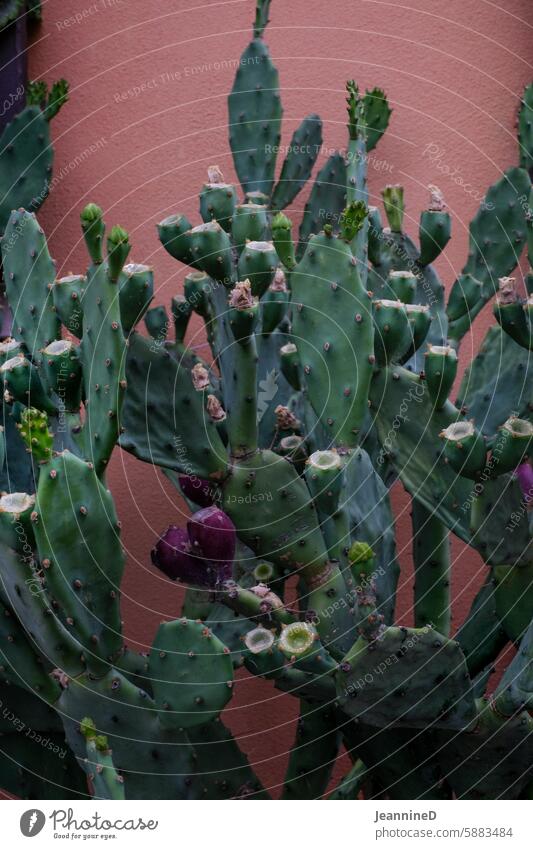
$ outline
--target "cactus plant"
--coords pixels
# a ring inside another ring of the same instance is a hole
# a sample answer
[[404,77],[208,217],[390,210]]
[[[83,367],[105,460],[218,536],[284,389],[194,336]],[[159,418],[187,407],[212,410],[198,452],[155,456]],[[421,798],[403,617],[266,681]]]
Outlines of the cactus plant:
[[[281,212],[311,171],[310,159],[287,158],[275,185],[275,149],[281,120],[277,75],[263,39],[270,2],[258,0],[253,40],[244,55],[259,60],[241,64],[230,99],[230,139],[244,198],[213,166],[199,196],[202,223],[194,226],[179,212],[159,224],[159,239],[170,255],[193,268],[172,303],[175,337],[163,307],[145,313],[150,339],[135,329],[152,296],[152,270],[126,261],[130,248],[127,231],[114,226],[107,236],[100,208],[91,203],[81,214],[91,264],[87,274],[56,282],[42,231],[31,212],[13,212],[4,239],[23,220],[24,231],[4,255],[15,325],[2,353],[6,400],[13,425],[5,462],[21,448],[31,486],[12,489],[0,499],[0,637],[1,683],[17,702],[26,696],[51,709],[45,719],[51,735],[65,735],[70,759],[64,777],[53,777],[67,798],[85,791],[96,798],[269,798],[222,719],[234,692],[234,671],[265,678],[299,701],[300,718],[283,791],[283,798],[318,798],[328,793],[331,770],[343,743],[354,765],[330,798],[517,798],[530,793],[533,736],[530,689],[533,565],[527,504],[531,501],[529,344],[516,322],[529,323],[529,304],[500,297],[496,324],[464,376],[456,404],[452,400],[459,342],[478,311],[516,264],[526,239],[526,210],[517,197],[530,183],[524,168],[514,168],[488,191],[495,213],[483,208],[472,222],[470,257],[445,304],[444,287],[431,263],[447,245],[451,222],[436,188],[421,218],[419,249],[403,229],[404,192],[398,185],[383,190],[389,230],[367,203],[365,156],[386,130],[390,111],[381,90],[361,95],[349,81],[347,157],[335,156],[329,188],[320,171],[295,246],[290,220]],[[105,476],[116,442],[138,459],[161,467],[192,509],[186,528],[171,525],[154,543],[152,563],[164,576],[187,586],[183,609],[160,625],[148,656],[127,650],[122,635],[120,592],[124,561],[120,527]],[[414,628],[394,625],[398,575],[389,486],[399,478],[413,500]],[[485,580],[462,627],[451,637],[450,534],[477,550],[485,562]],[[186,345],[187,324],[193,311],[203,319],[212,357],[205,361]],[[519,647],[496,690],[488,684],[494,661],[509,643]],[[60,342],[74,315],[70,300],[79,305],[79,341]],[[7,788],[24,796],[28,786],[5,770]],[[318,131],[314,117],[297,130],[298,139]],[[317,216],[317,201],[330,203],[331,221]],[[297,577],[297,604],[286,585]]]

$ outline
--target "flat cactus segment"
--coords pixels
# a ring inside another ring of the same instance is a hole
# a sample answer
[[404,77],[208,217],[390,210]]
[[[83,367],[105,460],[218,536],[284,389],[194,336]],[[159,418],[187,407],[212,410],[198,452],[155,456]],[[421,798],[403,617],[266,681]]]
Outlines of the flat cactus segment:
[[507,636],[497,613],[494,584],[493,579],[489,576],[476,595],[466,618],[456,633],[455,638],[461,647],[471,676],[477,675],[489,664],[493,662],[508,641]]
[[277,70],[272,63],[268,48],[261,38],[255,38],[242,54],[232,90],[228,99],[229,123],[229,140],[236,172],[244,192],[261,191],[267,195],[271,195],[274,178],[277,150],[279,144],[282,110],[279,92],[279,79]]
[[375,88],[366,92],[362,99],[363,107],[363,111],[361,123],[361,129],[365,135],[366,152],[373,150],[387,129],[392,111],[388,104],[385,93],[380,88]]
[[88,797],[86,776],[66,744],[63,730],[47,730],[37,731],[30,720],[22,732],[11,725],[11,733],[2,734],[0,758],[0,767],[3,789],[20,799],[35,800],[51,800],[59,798],[83,801]]
[[442,449],[439,433],[458,418],[455,409],[448,404],[442,411],[435,411],[426,386],[418,377],[398,366],[381,370],[374,375],[371,388],[371,411],[374,411],[383,459],[390,459],[408,492],[419,500],[463,540],[469,541],[469,511],[460,509],[462,504],[468,503],[473,485],[455,473],[448,464],[444,463],[441,455]]
[[322,121],[318,115],[313,114],[306,117],[293,133],[288,152],[283,164],[279,180],[274,189],[270,204],[273,210],[281,210],[290,205],[294,200],[309,178],[322,145]]
[[152,683],[153,693],[161,727],[166,730],[180,730],[202,725],[217,717],[233,695],[233,667],[229,649],[210,630],[204,623],[182,619],[171,622],[163,623],[158,630],[150,653],[148,673]]
[[337,693],[342,709],[350,716],[371,725],[391,727],[424,728],[428,726],[460,730],[470,725],[477,715],[470,689],[470,680],[463,655],[457,643],[447,639],[431,628],[413,629],[388,627],[380,638],[370,643],[361,636],[344,660],[337,678]]
[[288,768],[285,777],[282,799],[320,799],[326,791],[341,742],[341,732],[339,728],[339,719],[337,713],[332,705],[321,706],[309,704],[302,700],[300,704],[300,712],[295,739],[290,755]]
[[516,799],[531,779],[533,755],[533,720],[525,712],[505,719],[495,712],[491,702],[478,701],[479,714],[476,726],[457,735],[438,734],[439,759],[442,769],[453,789],[457,799]]
[[530,83],[525,89],[522,98],[518,118],[518,132],[519,154],[520,166],[529,172],[530,176],[533,174],[533,83]]
[[59,603],[62,620],[85,648],[90,667],[92,663],[91,655],[110,662],[122,647],[121,622],[119,604],[120,586],[124,565],[124,555],[121,544],[119,527],[111,495],[100,482],[92,465],[67,452],[63,452],[47,464],[39,478],[34,517],[34,529],[40,560],[45,566],[47,592]]
[[496,691],[495,698],[497,710],[509,716],[524,710],[531,712],[533,708],[533,618],[521,641],[516,654],[500,681]]
[[372,320],[370,299],[360,280],[355,260],[348,244],[340,238],[321,234],[311,237],[304,256],[291,275],[293,314],[292,328],[305,378],[307,393],[310,403],[333,442],[338,445],[353,446],[358,442],[363,421],[367,411],[367,400],[373,365],[373,352],[374,330]]
[[54,263],[49,254],[45,236],[35,217],[32,213],[21,210],[12,212],[6,227],[2,240],[3,271],[8,301],[13,315],[13,334],[22,344],[37,365],[42,359],[41,349],[56,339],[60,338],[60,323],[54,308],[51,288],[56,276]]
[[53,154],[48,121],[45,115],[37,105],[27,107],[14,118],[5,128],[0,138],[0,233],[4,233],[10,215],[13,209],[21,207],[34,212],[41,206],[48,194],[52,172]]
[[154,703],[144,690],[138,688],[114,668],[102,678],[95,680],[86,675],[72,680],[62,694],[59,705],[69,745],[80,762],[86,758],[86,745],[79,729],[83,719],[90,715],[100,736],[105,735],[112,751],[115,769],[123,776],[126,799],[190,799],[203,797],[203,787],[196,775],[194,751],[184,733],[163,731],[159,723]]
[[118,285],[110,280],[106,263],[89,268],[86,288],[83,298],[83,337],[80,346],[80,359],[83,371],[86,415],[83,430],[83,449],[85,457],[93,463],[99,475],[104,473],[119,435],[119,418],[125,390],[125,373],[126,343],[121,323]]
[[521,640],[533,617],[533,568],[530,564],[523,566],[498,566],[494,569],[496,612],[509,639],[518,644]]
[[202,478],[220,478],[225,472],[228,459],[227,452],[214,423],[204,409],[203,393],[194,390],[190,370],[155,344],[134,333],[130,339],[126,368],[128,388],[120,419],[124,431],[120,441],[121,446],[141,460],[189,475],[197,475]]
[[415,587],[414,591],[415,623],[416,627],[423,627],[431,624],[439,633],[449,637],[451,618],[451,605],[450,582],[451,573],[450,554],[450,541],[447,528],[422,505],[413,499],[412,504],[413,558],[415,569]]
[[353,540],[366,540],[374,552],[375,572],[372,577],[376,587],[377,609],[384,617],[386,623],[393,622],[396,589],[400,572],[400,568],[397,560],[394,522],[388,489],[377,473],[367,452],[360,448],[353,455],[346,464],[346,481],[340,503],[348,512],[351,531]]
[[233,736],[219,718],[206,724],[187,729],[187,737],[196,752],[196,766],[199,780],[203,786],[205,798],[212,799],[266,799],[270,798],[250,765],[247,757],[240,749]]
[[50,666],[37,651],[31,639],[26,633],[12,608],[0,601],[0,666],[2,667],[1,678],[16,686],[21,687],[51,703],[55,702],[60,694],[60,687],[49,674]]
[[533,396],[533,367],[530,353],[514,342],[499,326],[495,325],[488,330],[478,353],[464,373],[458,392],[457,406],[463,408],[468,416],[474,418],[479,429],[488,436],[492,436],[508,417],[511,411],[516,415],[527,419],[531,413],[530,407]]
[[337,152],[330,156],[317,175],[308,200],[305,206],[303,218],[299,230],[299,236],[298,257],[301,258],[311,235],[319,233],[323,228],[325,224],[331,224],[335,233],[340,229],[341,216],[346,204],[346,166],[344,156]]
[[364,781],[367,776],[367,770],[362,761],[358,759],[350,770],[341,780],[332,792],[327,796],[328,800],[351,800],[358,799],[361,791],[363,787]]

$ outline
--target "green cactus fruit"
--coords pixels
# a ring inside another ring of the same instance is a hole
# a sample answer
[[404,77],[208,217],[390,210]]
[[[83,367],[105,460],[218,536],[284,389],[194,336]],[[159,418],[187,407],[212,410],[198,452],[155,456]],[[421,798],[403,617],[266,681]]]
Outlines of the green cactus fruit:
[[464,477],[476,480],[486,465],[487,450],[483,436],[477,431],[472,422],[466,421],[459,421],[449,425],[440,435],[444,443],[444,454],[450,465],[455,471]]
[[502,329],[518,344],[527,349],[531,349],[533,342],[529,312],[529,301],[524,305],[518,296],[515,286],[515,279],[510,277],[503,277],[498,281],[499,289],[493,309],[494,314]]
[[193,271],[186,275],[184,279],[184,294],[187,302],[192,310],[197,313],[205,319],[209,319],[211,312],[211,307],[209,297],[209,293],[214,283],[205,272],[197,271]]
[[32,558],[33,532],[31,517],[34,510],[35,496],[24,493],[13,492],[3,494],[0,498],[0,537],[3,544],[24,555]]
[[41,357],[40,351],[53,340],[60,337],[60,323],[54,308],[51,289],[56,276],[54,263],[49,254],[45,236],[34,215],[23,210],[12,212],[6,227],[2,241],[3,273],[8,301],[13,317],[13,336],[21,342],[34,362],[39,365]]
[[449,321],[454,321],[468,314],[482,298],[482,283],[474,278],[471,274],[467,273],[459,275],[452,287],[448,300],[446,311]]
[[39,478],[33,522],[39,557],[45,569],[46,588],[58,604],[63,621],[84,647],[89,668],[102,668],[102,661],[111,662],[122,649],[121,621],[119,604],[120,588],[125,559],[120,540],[120,530],[111,495],[100,482],[92,465],[65,451],[59,454],[44,467]]
[[186,263],[188,262],[189,240],[184,234],[188,233],[192,228],[191,222],[183,214],[172,214],[159,223],[157,226],[159,238],[163,246],[172,257]]
[[410,344],[404,353],[399,359],[400,364],[406,363],[419,349],[428,335],[432,322],[432,318],[429,306],[417,304],[405,304],[405,308],[408,321]]
[[263,192],[257,190],[245,191],[245,203],[264,207],[268,207],[270,199],[268,195]]
[[402,303],[411,305],[415,297],[416,289],[416,277],[412,272],[406,271],[390,271],[387,282],[392,294],[391,297],[402,302]]
[[429,726],[459,731],[474,726],[476,711],[464,658],[457,643],[447,639],[430,627],[417,629],[388,627],[380,638],[371,643],[361,636],[342,662],[337,679],[337,695],[342,708],[348,716],[372,726],[384,727],[423,728]]
[[108,272],[110,280],[114,283],[118,281],[131,248],[128,232],[121,227],[116,225],[111,230],[107,239],[107,250]]
[[404,199],[404,190],[402,185],[387,185],[382,193],[384,208],[391,232],[402,233],[404,212],[405,208]]
[[29,362],[23,355],[20,354],[5,361],[0,367],[0,377],[3,381],[4,390],[10,400],[15,400],[26,406],[33,406],[50,413],[57,413],[57,408],[49,397],[44,387],[36,367]]
[[108,745],[108,738],[104,735],[98,735],[93,722],[90,718],[85,718],[80,725],[80,730],[86,741],[86,749],[87,757],[81,762],[94,791],[94,799],[123,800],[125,797],[123,777],[117,773],[113,763],[112,753]]
[[81,222],[81,226],[87,249],[92,263],[97,265],[103,262],[103,243],[105,232],[105,224],[103,220],[103,212],[101,208],[93,203],[89,203],[82,211],[80,216]]
[[82,380],[81,367],[78,348],[72,341],[64,339],[52,342],[43,351],[43,366],[49,386],[58,397],[60,409],[69,412],[78,412],[81,401],[81,384]]
[[133,263],[127,263],[123,268],[119,280],[119,297],[121,321],[125,333],[129,333],[141,319],[147,310],[153,298],[154,290],[153,271],[148,265]]
[[187,240],[188,246],[186,257],[183,261],[197,269],[205,272],[213,279],[227,286],[231,286],[235,280],[232,263],[232,256],[231,243],[228,235],[216,221],[212,221],[194,227],[182,237]]
[[271,196],[280,134],[282,110],[279,92],[279,79],[277,70],[272,63],[268,48],[261,38],[255,38],[242,54],[232,90],[228,99],[229,125],[229,141],[233,156],[234,167],[244,192],[259,191]]
[[500,428],[492,447],[493,472],[497,475],[512,471],[530,455],[533,436],[533,425],[528,421],[511,416]]
[[295,434],[281,438],[277,451],[282,456],[289,460],[295,467],[299,474],[303,474],[308,457],[306,445],[304,438]]
[[290,342],[280,347],[280,365],[282,373],[290,385],[297,391],[301,390],[300,367],[300,361],[297,347],[294,343]]
[[245,279],[243,281],[236,284],[229,297],[229,322],[236,342],[240,344],[248,342],[254,333],[259,315],[259,307],[257,298],[253,296],[252,287],[249,280]]
[[326,516],[332,516],[337,509],[341,492],[344,482],[344,463],[342,458],[334,449],[325,451],[317,451],[310,455],[305,469],[305,479],[315,504],[320,513]]
[[269,335],[273,333],[286,316],[290,296],[286,283],[285,275],[281,268],[278,268],[275,273],[273,281],[263,296],[261,306],[261,331],[263,335]]
[[429,185],[430,203],[428,209],[421,212],[419,231],[420,253],[419,262],[421,266],[429,265],[440,255],[451,238],[451,219],[449,214],[446,210],[446,205],[441,191],[435,186]]
[[20,342],[14,338],[8,337],[0,342],[0,364],[3,364],[5,361],[22,354]]
[[297,621],[283,626],[277,644],[278,650],[289,660],[293,667],[320,676],[327,676],[332,674],[337,670],[337,665],[326,651],[320,642],[317,631],[313,625],[304,621]]
[[266,207],[256,204],[250,202],[236,206],[234,213],[232,225],[232,238],[236,248],[239,253],[243,251],[248,241],[260,241],[264,239],[268,231],[268,217]]
[[296,264],[296,260],[294,246],[292,238],[292,221],[280,211],[272,220],[272,236],[275,249],[280,261],[288,271],[292,271]]
[[183,344],[191,315],[193,310],[192,305],[185,295],[178,294],[172,298],[171,306],[171,310],[174,322],[175,334],[175,343],[177,346]]
[[209,166],[208,171],[208,181],[204,184],[200,193],[200,214],[204,223],[215,220],[229,233],[231,232],[234,210],[237,203],[237,193],[234,185],[226,183],[218,166]]
[[183,619],[172,622],[163,623],[157,633],[150,654],[148,666],[153,688],[155,702],[161,727],[168,731],[189,728],[204,724],[217,717],[233,695],[233,670],[230,651],[203,623]]
[[382,365],[399,359],[409,346],[411,334],[405,305],[398,301],[380,299],[373,302],[373,311],[375,330],[375,349],[377,362]]
[[350,246],[342,239],[326,232],[310,238],[305,255],[291,275],[293,309],[292,318],[292,330],[297,346],[310,403],[330,437],[338,446],[356,446],[367,409],[367,400],[373,365],[373,346],[374,332],[368,295],[361,282]]
[[285,663],[285,658],[275,643],[275,632],[260,625],[244,634],[244,644],[246,649],[245,662],[246,668],[253,674],[268,678],[277,678]]
[[47,462],[52,458],[53,444],[53,436],[48,427],[48,417],[46,413],[36,408],[30,407],[23,410],[21,414],[21,420],[17,425],[18,430],[29,452],[37,463]]
[[157,342],[159,346],[163,346],[168,334],[169,324],[169,319],[165,307],[161,305],[148,310],[144,319],[146,328],[151,338]]
[[378,208],[371,205],[368,208],[368,258],[373,265],[382,265],[384,261],[386,247],[384,243],[384,236],[381,216]]
[[437,346],[429,344],[428,349],[424,356],[424,372],[430,397],[438,410],[442,409],[446,403],[457,374],[458,362],[456,351],[449,346]]
[[309,178],[318,155],[322,146],[322,123],[320,117],[314,113],[303,119],[302,123],[297,127],[293,134],[278,182],[273,191],[270,205],[273,210],[282,210],[292,203]]
[[238,264],[238,274],[239,280],[249,280],[252,288],[252,294],[256,297],[261,298],[273,281],[276,269],[279,263],[278,257],[272,242],[264,241],[249,241],[242,252]]
[[346,166],[344,157],[340,152],[333,153],[319,171],[304,209],[304,213],[299,230],[299,244],[297,254],[299,259],[303,256],[308,240],[313,234],[317,234],[323,229],[325,224],[331,224],[335,232],[338,232],[342,213],[346,205]]
[[80,338],[82,334],[83,310],[83,298],[87,284],[87,278],[82,275],[72,275],[72,274],[55,280],[52,289],[52,294],[54,306],[58,316],[63,324],[69,332]]

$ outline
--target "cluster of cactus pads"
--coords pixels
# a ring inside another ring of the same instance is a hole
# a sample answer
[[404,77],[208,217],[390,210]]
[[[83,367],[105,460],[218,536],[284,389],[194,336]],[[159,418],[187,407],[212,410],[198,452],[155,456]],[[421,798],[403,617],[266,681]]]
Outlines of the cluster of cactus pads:
[[[418,245],[403,231],[404,190],[388,185],[382,193],[388,227],[367,200],[367,156],[386,130],[391,112],[382,90],[360,94],[354,82],[347,83],[348,141],[346,151],[329,157],[310,192],[297,239],[284,212],[309,177],[321,145],[321,120],[312,114],[296,129],[277,184],[275,178],[282,109],[276,71],[263,38],[270,2],[258,0],[253,39],[243,55],[229,101],[231,148],[244,199],[213,165],[200,192],[200,223],[173,214],[158,225],[159,240],[172,257],[190,268],[168,314],[162,307],[150,308],[154,285],[151,267],[129,262],[129,235],[119,226],[106,231],[100,208],[90,203],[80,215],[91,264],[87,273],[57,279],[43,232],[31,211],[12,212],[2,240],[4,277],[13,319],[12,336],[0,344],[3,399],[0,589],[0,775],[3,788],[24,797],[171,798],[269,798],[220,715],[233,696],[235,671],[242,667],[300,701],[300,718],[283,790],[283,798],[531,798],[533,791],[533,561],[528,507],[533,495],[531,464],[533,374],[530,364],[533,304],[510,279],[526,244],[533,264],[533,224],[531,216],[532,86],[526,90],[519,117],[520,162],[492,185],[470,227],[469,255],[446,303],[444,286],[432,264],[450,239],[450,217],[437,187],[420,219]],[[160,466],[192,510],[186,528],[172,526],[153,543],[153,568],[187,586],[179,618],[162,623],[146,656],[126,648],[121,633],[120,588],[124,565],[120,526],[106,481],[106,468],[116,443],[142,461]],[[399,479],[412,499],[415,628],[393,625],[398,578],[390,488]],[[451,534],[482,555],[486,577],[463,624],[451,635]],[[483,306],[493,298],[497,320],[464,375],[455,403],[451,400],[461,340]],[[204,359],[184,341],[192,313],[202,317],[211,354]],[[353,766],[335,790],[330,787],[332,768],[344,745]],[[46,749],[21,734],[13,716],[47,741]],[[510,647],[502,678],[491,678],[498,656]],[[149,336],[135,329],[143,316]]]

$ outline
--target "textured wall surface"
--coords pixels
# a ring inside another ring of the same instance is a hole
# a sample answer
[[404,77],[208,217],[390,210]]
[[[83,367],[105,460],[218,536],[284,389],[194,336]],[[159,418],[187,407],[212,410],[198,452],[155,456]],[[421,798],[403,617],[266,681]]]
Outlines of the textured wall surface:
[[[90,199],[104,207],[107,224],[119,223],[130,230],[133,260],[153,264],[156,273],[157,303],[167,303],[181,288],[184,270],[159,247],[155,222],[178,209],[197,221],[197,194],[208,164],[217,163],[229,179],[234,177],[226,132],[226,96],[232,84],[236,62],[249,39],[255,3],[251,0],[221,2],[137,0],[48,0],[43,4],[44,20],[30,51],[30,74],[35,78],[68,78],[72,97],[52,126],[56,147],[56,181],[40,216],[61,274],[83,270],[87,260],[80,240],[79,211]],[[466,257],[468,223],[490,183],[517,160],[514,124],[520,91],[532,77],[531,0],[468,0],[388,2],[381,0],[273,0],[267,39],[280,72],[284,110],[283,145],[305,114],[318,110],[324,121],[324,161],[329,150],[345,145],[344,82],[352,77],[363,87],[383,86],[394,110],[389,129],[369,166],[369,184],[372,202],[379,205],[379,190],[388,182],[404,183],[407,201],[406,230],[417,233],[419,209],[426,204],[428,183],[435,183],[443,190],[453,217],[453,239],[437,266],[449,288]],[[116,450],[109,478],[123,526],[123,540],[130,558],[124,592],[127,641],[140,650],[147,650],[159,620],[179,614],[181,592],[151,569],[149,554],[155,536],[169,523],[183,521],[184,509],[161,473]],[[296,703],[261,681],[248,679],[237,686],[237,694],[225,716],[265,782],[273,788],[279,782],[293,735]],[[483,567],[477,555],[459,543],[454,546],[454,610],[456,622],[461,620],[481,579]],[[410,622],[410,507],[400,491],[394,493],[402,574],[399,609],[404,623]],[[487,313],[478,319],[474,336],[464,341],[463,362],[470,358],[492,317]],[[297,219],[306,200],[303,195],[290,213]]]

